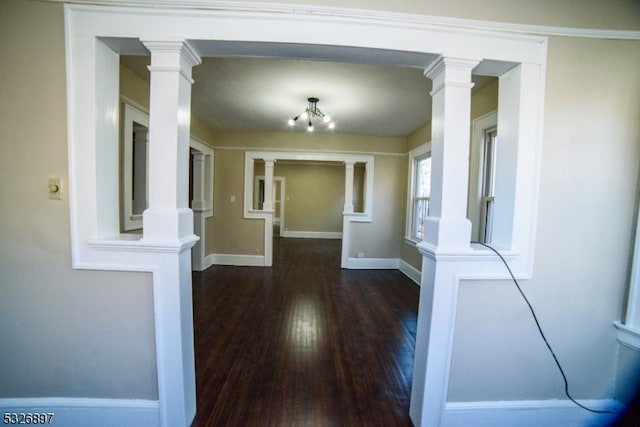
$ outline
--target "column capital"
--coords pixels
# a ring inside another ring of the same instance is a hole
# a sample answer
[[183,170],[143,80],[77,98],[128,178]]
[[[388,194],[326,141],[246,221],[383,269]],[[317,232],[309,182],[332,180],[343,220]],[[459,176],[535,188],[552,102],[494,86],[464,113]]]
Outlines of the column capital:
[[144,45],[151,53],[151,65],[148,67],[150,71],[180,71],[182,75],[192,83],[191,75],[191,67],[201,64],[201,58],[194,48],[190,44],[184,40],[170,40],[146,39],[141,41]]
[[446,70],[471,71],[478,65],[480,61],[476,59],[462,58],[439,56],[426,67],[424,74],[428,79],[433,79],[442,72]]
[[469,89],[474,86],[470,78],[472,70],[479,62],[478,60],[470,59],[448,57],[440,56],[429,65],[424,71],[424,75],[433,81],[433,88],[429,95],[433,96],[446,85],[459,87]]

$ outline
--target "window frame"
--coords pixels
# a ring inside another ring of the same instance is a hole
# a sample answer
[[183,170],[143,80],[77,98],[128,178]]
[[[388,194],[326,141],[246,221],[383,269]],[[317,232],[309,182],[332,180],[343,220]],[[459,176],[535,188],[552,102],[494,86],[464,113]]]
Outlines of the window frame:
[[483,129],[482,163],[480,170],[482,186],[480,204],[479,233],[478,238],[480,242],[490,244],[492,240],[493,220],[493,214],[495,199],[496,161],[496,156],[498,140],[497,125]]
[[422,241],[422,238],[414,235],[415,205],[418,199],[424,200],[424,197],[416,197],[415,193],[417,188],[417,174],[418,168],[417,166],[419,161],[431,157],[431,142],[429,141],[409,151],[408,156],[408,181],[407,202],[405,228],[405,240],[412,244],[416,244]]

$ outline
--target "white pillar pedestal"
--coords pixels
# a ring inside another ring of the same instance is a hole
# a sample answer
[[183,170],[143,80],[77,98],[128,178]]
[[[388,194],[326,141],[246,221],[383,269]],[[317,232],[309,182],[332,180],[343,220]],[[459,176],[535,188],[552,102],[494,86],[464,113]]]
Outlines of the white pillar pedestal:
[[459,280],[457,274],[458,258],[470,252],[471,223],[466,219],[468,172],[471,87],[471,71],[478,62],[472,60],[448,58],[439,58],[426,69],[425,75],[433,80],[432,103],[432,168],[430,206],[430,214],[425,225],[425,237],[418,247],[423,256],[413,380],[410,409],[410,416],[415,426],[442,426],[447,395]]
[[200,57],[183,41],[142,41],[151,53],[151,64],[149,68],[151,75],[149,127],[149,207],[143,214],[143,242],[162,258],[154,275],[154,305],[156,312],[164,314],[156,318],[156,342],[158,389],[161,427],[179,427],[191,425],[196,410],[191,273],[191,256],[190,249],[198,239],[193,232],[193,214],[188,205],[189,181],[188,175],[190,119],[191,67],[200,63]]

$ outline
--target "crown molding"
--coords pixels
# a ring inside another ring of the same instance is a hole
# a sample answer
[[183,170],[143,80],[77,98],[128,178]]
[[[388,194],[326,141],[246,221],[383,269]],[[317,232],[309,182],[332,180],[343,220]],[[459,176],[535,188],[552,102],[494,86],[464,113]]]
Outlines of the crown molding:
[[640,30],[625,30],[548,26],[468,19],[404,13],[304,5],[292,5],[272,3],[266,3],[206,0],[43,0],[48,2],[92,6],[127,7],[163,9],[249,12],[258,13],[289,13],[305,15],[340,17],[347,18],[366,18],[387,21],[399,21],[421,25],[455,28],[462,30],[488,31],[527,35],[576,37],[581,38],[609,39],[622,40],[640,40]]

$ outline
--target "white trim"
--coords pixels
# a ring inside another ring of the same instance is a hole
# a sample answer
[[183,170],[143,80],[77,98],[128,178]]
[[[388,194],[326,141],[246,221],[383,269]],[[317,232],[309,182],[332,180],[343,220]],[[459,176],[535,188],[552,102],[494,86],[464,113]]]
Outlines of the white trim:
[[613,323],[617,331],[617,338],[619,343],[624,345],[636,351],[640,352],[640,330],[634,328],[617,321]]
[[282,237],[295,238],[307,238],[330,239],[342,239],[342,232],[333,232],[311,231],[296,231],[286,230],[282,232],[281,231]]
[[97,427],[128,426],[153,427],[158,426],[160,421],[158,400],[118,399],[74,398],[44,397],[46,398],[16,398],[0,399],[0,408],[2,413],[53,413],[51,425],[58,425],[68,427],[82,427],[89,425]]
[[[381,64],[425,67],[425,59],[446,51],[447,57],[482,61],[480,67],[502,65],[500,76],[499,103],[509,102],[499,107],[499,122],[513,127],[514,169],[512,194],[516,195],[512,223],[515,234],[504,246],[516,254],[512,267],[516,275],[531,275],[538,189],[539,153],[541,145],[547,47],[547,38],[465,27],[462,22],[429,20],[425,16],[305,6],[278,6],[210,1],[206,3],[208,10],[108,7],[94,5],[104,0],[92,0],[94,6],[65,5],[65,23],[68,131],[70,229],[73,267],[107,269],[139,270],[141,264],[153,268],[154,306],[161,424],[165,427],[189,425],[195,411],[195,385],[190,306],[190,276],[183,271],[191,255],[184,251],[175,255],[117,250],[88,245],[88,239],[117,235],[118,229],[117,122],[114,118],[118,103],[118,55],[133,44],[139,49],[139,40],[197,40],[201,50],[223,40],[233,49],[241,42],[274,48],[265,55],[288,57],[285,46],[291,43],[312,46],[333,46],[325,56],[327,60],[337,59],[345,47],[367,54],[370,61]],[[440,247],[430,254],[430,248],[417,246],[423,255],[423,264],[432,256],[435,263],[450,255],[451,259],[439,266],[437,278],[423,271],[423,295],[431,288],[438,287],[437,300],[445,304],[432,311],[422,296],[416,340],[416,360],[425,361],[447,356],[454,323],[446,324],[441,317],[455,315],[456,295],[451,293],[449,284],[463,273],[491,277],[505,269],[489,252],[467,248],[468,253],[443,254]],[[184,155],[184,131],[189,111],[187,81],[181,78],[178,90],[183,95],[173,100],[168,88],[158,83],[155,88],[151,88],[170,101],[162,103],[157,96],[150,109],[150,129],[169,145],[175,143],[162,128],[174,127],[175,122],[164,123],[157,111],[166,111],[179,120],[179,153],[169,150],[152,158],[151,196],[174,190],[182,199],[184,174],[160,174],[165,163],[181,168],[185,165],[176,155]],[[425,371],[414,368],[411,417],[416,425],[434,424],[443,412],[447,389],[446,381],[431,381],[425,389]],[[177,237],[190,236],[193,228],[188,210],[180,211],[181,205],[172,202],[170,211],[154,210],[152,227],[145,221],[145,239],[169,235],[168,230],[178,228]],[[348,264],[350,225],[352,221],[371,221],[371,198],[367,197],[365,215],[344,214],[341,266]],[[248,216],[265,220],[265,246],[264,265],[271,265],[272,212],[251,212]],[[172,65],[192,66],[181,53],[176,51],[170,54]],[[373,155],[367,171],[367,191],[373,188]],[[430,332],[447,335],[429,344]],[[424,60],[411,65],[404,62],[407,58]],[[430,313],[436,313],[435,321],[424,323]],[[277,153],[262,151],[265,155],[277,160]],[[434,368],[438,372],[448,372],[448,365]],[[166,4],[189,5],[187,1]],[[300,159],[309,154],[297,153]]]
[[413,212],[415,185],[416,163],[417,160],[431,155],[431,142],[429,141],[414,148],[407,153],[408,159],[408,178],[406,210],[405,233],[405,239],[414,245],[420,242],[412,236],[413,218]]
[[402,259],[399,259],[398,268],[400,271],[408,277],[420,287],[421,275],[421,271],[419,270]]
[[[408,153],[381,152],[345,150],[335,149],[336,150],[308,149],[288,148],[286,152],[297,153],[311,153],[334,154],[357,155],[391,156],[396,157],[405,157]],[[215,150],[234,150],[246,152],[247,151],[255,151],[257,147],[235,146],[214,146]],[[282,147],[278,148],[260,147],[260,151],[271,152],[282,152]]]
[[472,226],[472,240],[479,240],[479,234],[481,219],[481,210],[480,205],[482,198],[484,160],[484,138],[486,130],[497,127],[498,115],[498,111],[493,111],[473,120],[471,127],[470,159],[469,172],[468,208],[467,217],[471,220]]
[[213,265],[247,266],[264,266],[265,264],[264,255],[251,255],[229,254],[208,254],[205,260],[205,264],[207,268]]
[[353,258],[349,257],[346,268],[351,269],[399,269],[399,259],[395,258]]
[[[346,154],[331,152],[307,152],[277,151],[245,151],[243,209],[244,218],[264,220],[264,266],[271,266],[273,253],[273,219],[274,213],[272,209],[257,210],[253,208],[254,188],[254,168],[255,160],[264,160],[265,164],[283,160],[292,160],[322,162],[365,163],[365,180],[364,213],[353,213],[343,212],[342,250],[341,261],[341,268],[347,268],[350,243],[350,222],[368,222],[372,221],[374,186],[374,173],[375,157],[371,155],[364,155]],[[267,171],[265,167],[265,176],[268,176]]]
[[335,17],[380,19],[385,21],[437,26],[462,30],[481,31],[494,31],[528,35],[580,37],[585,38],[630,40],[640,40],[640,31],[634,30],[625,30],[566,27],[513,23],[427,15],[418,15],[395,12],[388,12],[329,7],[298,5],[293,6],[273,3],[258,3],[203,0],[48,0],[54,2],[62,2],[72,4],[83,4],[117,6],[144,7],[156,8],[161,7],[182,9],[239,11],[243,12],[296,13]]
[[201,209],[205,214],[205,218],[213,217],[213,194],[215,170],[214,169],[215,162],[214,149],[210,146],[198,138],[191,136],[190,139],[190,147],[206,156],[205,161],[205,206]]
[[574,427],[609,425],[625,408],[619,401],[605,399],[603,400],[581,400],[580,403],[590,408],[601,410],[613,411],[613,413],[602,414],[589,412],[579,407],[569,400],[509,401],[481,402],[448,402],[446,406],[443,426],[448,427],[470,426],[477,427],[530,427],[551,426]]

